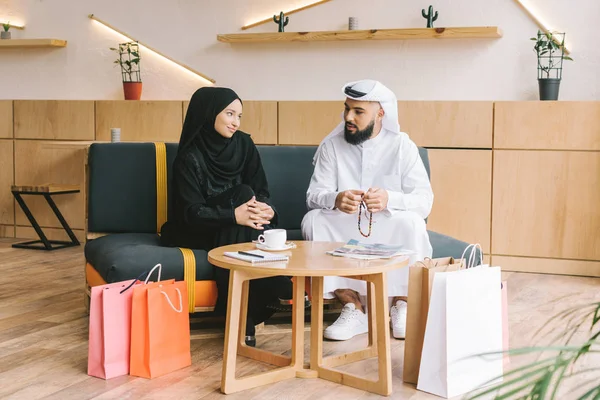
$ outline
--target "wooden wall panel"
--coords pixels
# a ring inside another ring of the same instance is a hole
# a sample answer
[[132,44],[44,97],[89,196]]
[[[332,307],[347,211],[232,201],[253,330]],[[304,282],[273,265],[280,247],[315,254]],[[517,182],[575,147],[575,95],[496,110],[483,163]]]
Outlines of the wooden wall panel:
[[15,229],[14,225],[0,225],[0,238],[14,238],[15,236]]
[[589,261],[573,260],[557,259],[539,258],[517,257],[500,256],[492,255],[492,265],[501,267],[503,271],[525,272],[530,273],[550,274],[571,275],[581,276],[600,277],[600,261]]
[[[53,148],[51,142],[24,140],[17,140],[15,144],[15,180],[17,185],[31,185],[48,183],[67,184],[80,184],[81,192],[77,194],[69,194],[53,196],[55,202],[72,229],[84,229],[84,167],[85,151],[80,148]],[[42,227],[62,227],[58,221],[44,199],[39,196],[24,195],[23,198]],[[29,221],[17,205],[16,224],[22,226],[29,226]]]
[[478,148],[492,148],[493,112],[493,102],[479,101],[399,101],[398,105],[399,121],[401,130],[407,133],[417,145],[425,147]]
[[13,184],[14,168],[13,140],[0,140],[0,225],[5,224],[7,225],[14,224],[14,199],[11,193],[11,185]]
[[13,138],[13,100],[2,100],[0,103],[0,138]]
[[[438,102],[400,101],[398,105],[399,119],[401,130],[408,133],[412,140],[421,146],[432,147],[447,147],[492,148],[493,108],[493,102]],[[279,144],[316,145],[341,121],[343,109],[343,101],[288,101],[279,103]]]
[[246,133],[250,134],[256,144],[277,144],[278,124],[278,104],[274,101],[246,101],[244,104],[240,129]]
[[[55,240],[70,241],[70,239],[66,233],[62,228],[43,228],[44,233],[49,240]],[[33,227],[29,226],[16,226],[16,232],[15,237],[21,239],[34,239],[39,240],[39,238]],[[85,235],[83,230],[78,229],[73,231],[78,240],[82,243],[82,248],[85,241]]]
[[[277,137],[278,105],[276,101],[244,101],[243,106],[243,113],[240,130],[250,134],[253,140],[257,144],[277,144]],[[183,104],[183,119],[185,122],[185,117],[190,102],[186,100]]]
[[190,102],[188,101],[184,101],[182,105],[182,123],[186,122],[185,121],[185,119],[189,105]]
[[14,132],[16,138],[25,139],[49,139],[72,140],[94,140],[94,101],[34,100],[14,100]]
[[443,150],[429,150],[432,188],[434,193],[434,202],[432,211],[428,220],[428,229],[451,236],[469,243],[479,243],[485,253],[490,253],[490,236],[492,169],[492,150]]
[[524,149],[600,150],[600,101],[594,102],[577,102],[532,101],[528,102],[495,102],[495,148]]
[[563,258],[585,260],[600,260],[600,152],[579,152],[496,150],[494,154],[494,168],[492,230],[492,254],[552,258]]
[[178,142],[181,134],[182,126],[182,101],[123,101],[96,101],[96,140],[103,141],[111,141],[110,128],[121,128],[121,141],[127,142],[131,141],[136,142],[156,141],[163,142]]
[[318,145],[342,120],[342,114],[344,110],[343,101],[285,101],[279,103],[279,144],[286,145]]

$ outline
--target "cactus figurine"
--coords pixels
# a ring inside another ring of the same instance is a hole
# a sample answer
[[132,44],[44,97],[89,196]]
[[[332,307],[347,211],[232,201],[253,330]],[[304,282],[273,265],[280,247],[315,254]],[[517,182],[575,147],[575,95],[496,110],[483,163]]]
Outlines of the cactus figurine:
[[287,26],[287,25],[289,21],[289,17],[285,17],[285,21],[284,18],[284,13],[282,12],[281,11],[278,19],[274,14],[273,18],[274,22],[278,24],[279,27],[278,32],[284,32],[284,27]]
[[428,14],[427,12],[426,14],[424,9],[422,9],[422,16],[427,19],[427,28],[433,28],[433,22],[437,20],[438,16],[438,11],[435,11],[435,15],[433,12],[433,7],[431,4],[428,9]]

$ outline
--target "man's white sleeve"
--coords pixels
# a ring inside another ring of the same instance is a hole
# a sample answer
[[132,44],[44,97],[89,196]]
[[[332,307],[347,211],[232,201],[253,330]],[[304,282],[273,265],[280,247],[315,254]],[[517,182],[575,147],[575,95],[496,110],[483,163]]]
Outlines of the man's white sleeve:
[[387,210],[392,214],[396,211],[411,211],[415,212],[424,219],[430,214],[432,208],[434,195],[431,186],[425,167],[419,154],[418,148],[411,140],[401,155],[402,187],[402,192],[388,190],[389,196]]
[[316,209],[335,209],[335,200],[338,194],[337,189],[337,165],[332,147],[330,143],[325,143],[321,148],[317,154],[314,170],[307,193],[307,206],[309,210]]

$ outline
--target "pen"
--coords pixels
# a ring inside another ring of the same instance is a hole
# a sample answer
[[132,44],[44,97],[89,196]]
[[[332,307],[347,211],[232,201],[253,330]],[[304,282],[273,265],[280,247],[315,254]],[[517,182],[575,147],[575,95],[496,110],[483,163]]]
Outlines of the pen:
[[238,251],[238,255],[239,254],[255,257],[260,258],[264,258],[264,256],[255,254],[242,251]]

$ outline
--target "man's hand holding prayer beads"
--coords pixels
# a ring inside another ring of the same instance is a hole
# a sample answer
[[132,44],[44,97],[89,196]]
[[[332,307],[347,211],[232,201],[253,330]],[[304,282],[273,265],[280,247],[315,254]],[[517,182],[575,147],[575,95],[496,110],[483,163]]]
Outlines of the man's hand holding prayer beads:
[[349,214],[353,214],[357,212],[358,207],[362,200],[364,195],[364,191],[358,190],[348,190],[339,193],[336,198],[335,207],[341,211]]
[[389,197],[387,190],[379,188],[370,188],[364,196],[364,201],[367,207],[367,211],[374,213],[384,210],[387,206],[388,201]]

